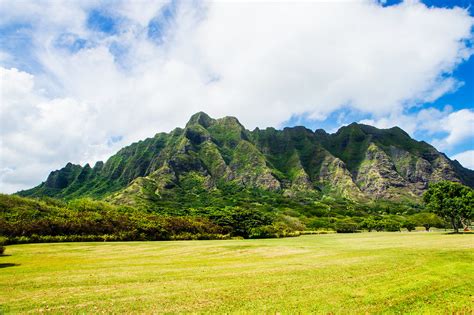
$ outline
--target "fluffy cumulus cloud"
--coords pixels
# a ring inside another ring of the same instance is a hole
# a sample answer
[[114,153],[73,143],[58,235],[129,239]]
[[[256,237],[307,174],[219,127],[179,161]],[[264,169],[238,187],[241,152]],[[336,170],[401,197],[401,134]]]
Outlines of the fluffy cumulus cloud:
[[474,111],[467,109],[464,109],[451,113],[447,116],[442,118],[437,122],[438,126],[437,127],[444,131],[448,133],[447,137],[443,139],[436,139],[434,142],[435,146],[437,144],[442,148],[448,148],[456,144],[466,140],[472,141],[472,138],[474,134]]
[[31,75],[17,70],[0,68],[0,79],[2,83],[2,97],[0,123],[1,136],[0,140],[1,150],[0,160],[1,164],[0,175],[2,190],[7,191],[15,191],[24,187],[26,183],[44,178],[45,170],[58,168],[63,166],[65,160],[79,162],[92,161],[110,152],[110,143],[104,142],[104,139],[112,139],[112,135],[107,134],[107,130],[98,128],[97,113],[94,107],[71,98],[49,98],[45,96],[45,92],[35,86],[35,78]]
[[[415,0],[386,8],[372,1],[332,2],[324,1],[291,3],[257,2],[138,1],[64,1],[0,1],[0,32],[8,44],[0,45],[1,85],[1,190],[11,192],[40,182],[50,171],[69,161],[83,163],[106,157],[125,144],[184,124],[191,114],[202,109],[214,116],[235,115],[248,127],[278,126],[292,116],[303,116],[321,120],[340,108],[350,108],[370,115],[375,123],[382,125],[384,119],[401,115],[410,107],[434,100],[461,85],[452,75],[453,70],[473,53],[471,46],[473,19],[464,9],[429,8]],[[439,139],[445,147],[467,138],[469,131],[459,127],[459,119],[472,126],[472,112],[438,111],[446,122],[445,137]],[[406,118],[407,126],[418,124]]]
[[472,137],[474,133],[474,111],[470,109],[462,109],[454,112],[451,106],[446,106],[442,111],[434,108],[424,109],[412,115],[404,114],[394,114],[378,119],[365,119],[359,122],[382,128],[389,128],[397,125],[415,137],[418,132],[423,132],[429,135],[433,144],[439,149],[446,150],[452,149],[456,145],[468,141],[472,141]]

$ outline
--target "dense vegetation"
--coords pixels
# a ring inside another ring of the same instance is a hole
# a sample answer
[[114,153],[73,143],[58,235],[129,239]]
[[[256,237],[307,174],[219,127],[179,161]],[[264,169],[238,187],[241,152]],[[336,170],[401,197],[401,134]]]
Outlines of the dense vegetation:
[[[428,208],[424,209],[421,196],[430,184],[445,180],[474,185],[474,172],[449,159],[427,143],[416,141],[399,128],[381,129],[356,123],[343,127],[334,134],[297,127],[278,130],[273,128],[246,130],[234,116],[214,119],[201,112],[192,116],[185,128],[177,128],[169,133],[161,133],[123,148],[105,162],[97,162],[94,167],[68,164],[62,169],[51,172],[46,181],[33,189],[18,192],[16,196],[0,196],[0,235],[8,236],[9,242],[95,240],[153,240],[227,238],[231,237],[260,238],[298,235],[302,231],[327,229],[343,233],[361,231],[399,231],[403,228],[409,231],[421,226],[428,230],[432,227],[445,227],[448,221],[465,224],[472,216],[472,210],[451,216],[443,212],[446,205],[451,209],[461,206],[459,198],[450,203],[439,199],[439,194],[430,194],[425,198]],[[462,190],[468,192],[470,188],[457,184]],[[471,201],[464,206],[473,208]]]
[[105,202],[84,198],[65,202],[49,198],[43,198],[42,200],[26,198],[16,196],[0,195],[0,233],[7,237],[9,243],[44,242],[73,241],[114,241],[149,240],[206,239],[221,239],[235,236],[248,238],[255,237],[275,237],[296,235],[299,226],[291,221],[279,220],[277,225],[275,216],[259,211],[252,211],[239,207],[228,207],[216,212],[207,211],[199,214],[193,211],[180,215],[160,215],[131,207],[111,205]]
[[227,199],[219,195],[205,192],[192,199],[185,196],[175,202],[158,203],[156,208],[139,208],[128,206],[118,206],[105,202],[84,198],[65,201],[49,198],[36,199],[6,195],[0,195],[0,230],[2,235],[8,238],[8,243],[76,241],[172,240],[183,239],[221,239],[233,237],[257,238],[295,236],[306,230],[333,230],[344,233],[362,230],[375,231],[399,231],[402,227],[411,230],[416,226],[435,227],[445,227],[447,223],[434,214],[423,212],[419,206],[384,202],[362,205],[346,200],[337,200],[327,196],[316,200],[312,198],[286,198],[277,193],[256,190],[248,191],[226,192]]
[[222,239],[234,237],[257,238],[296,236],[304,232],[331,230],[340,233],[352,233],[360,231],[399,231],[403,229],[410,231],[423,226],[428,232],[431,227],[443,228],[452,227],[456,232],[460,225],[468,227],[473,216],[473,189],[458,183],[440,182],[431,186],[424,196],[425,204],[409,203],[400,203],[384,200],[361,203],[320,194],[302,194],[289,197],[276,192],[259,189],[246,189],[236,185],[226,185],[217,190],[201,190],[189,182],[189,187],[180,190],[173,197],[155,200],[152,207],[149,203],[141,205],[117,205],[88,198],[82,198],[66,201],[45,197],[38,199],[7,195],[0,195],[0,235],[6,237],[9,243],[75,241],[175,240],[182,239]]

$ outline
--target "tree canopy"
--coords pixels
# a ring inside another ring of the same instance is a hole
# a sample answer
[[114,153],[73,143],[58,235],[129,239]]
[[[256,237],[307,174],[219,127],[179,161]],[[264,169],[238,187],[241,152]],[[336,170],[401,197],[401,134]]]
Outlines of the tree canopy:
[[423,199],[428,210],[450,221],[455,232],[457,232],[461,223],[465,229],[469,225],[474,213],[474,190],[457,182],[442,181],[435,184],[431,185],[424,195]]

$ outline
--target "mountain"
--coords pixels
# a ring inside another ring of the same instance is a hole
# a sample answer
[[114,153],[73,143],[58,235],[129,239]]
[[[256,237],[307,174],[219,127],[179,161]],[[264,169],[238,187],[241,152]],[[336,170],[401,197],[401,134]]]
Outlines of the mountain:
[[171,200],[178,202],[208,193],[227,199],[235,189],[261,191],[285,197],[326,195],[344,198],[355,201],[385,200],[418,202],[429,183],[444,180],[459,182],[474,187],[474,171],[465,168],[425,142],[416,141],[400,128],[380,129],[366,125],[354,123],[339,129],[336,133],[330,134],[321,129],[313,131],[304,127],[295,127],[278,130],[272,128],[248,130],[234,117],[215,119],[200,111],[191,117],[184,129],[178,127],[169,133],[161,133],[123,148],[104,163],[99,161],[92,167],[87,164],[83,166],[68,163],[64,168],[51,172],[46,181],[34,188],[18,192],[17,195],[34,197],[45,196],[69,199],[85,196],[104,199],[119,204],[138,204],[151,205]]

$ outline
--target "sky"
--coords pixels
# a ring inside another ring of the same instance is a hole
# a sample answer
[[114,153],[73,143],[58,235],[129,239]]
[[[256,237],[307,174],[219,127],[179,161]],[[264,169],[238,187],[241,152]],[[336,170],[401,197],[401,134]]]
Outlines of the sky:
[[0,192],[9,193],[33,187],[45,180],[50,171],[61,168],[68,162],[82,164],[103,160],[130,143],[184,126],[193,113],[204,111],[213,117],[236,116],[247,129],[301,125],[314,129],[322,128],[330,132],[355,121],[383,128],[399,126],[416,139],[426,141],[466,167],[474,169],[474,4],[470,1],[383,1],[369,0],[276,2],[262,0],[257,2],[229,1],[207,2],[195,0],[156,1],[152,0],[79,1],[57,0],[0,0]]

